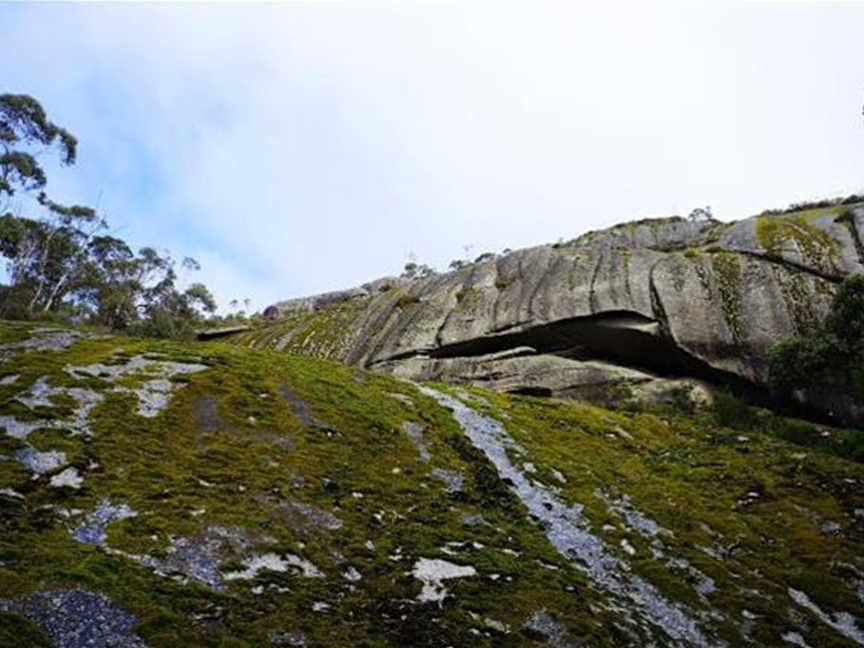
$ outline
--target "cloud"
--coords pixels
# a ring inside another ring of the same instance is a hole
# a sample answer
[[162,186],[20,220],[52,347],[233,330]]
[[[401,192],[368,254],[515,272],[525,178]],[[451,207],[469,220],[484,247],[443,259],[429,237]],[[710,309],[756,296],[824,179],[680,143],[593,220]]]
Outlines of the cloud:
[[202,257],[205,278],[223,300],[249,294],[260,308],[274,298],[349,286],[399,269],[409,251],[441,268],[471,243],[476,253],[550,241],[630,218],[681,212],[709,203],[720,217],[735,218],[796,200],[860,188],[864,134],[859,113],[862,73],[848,62],[862,59],[864,45],[854,30],[864,16],[862,7],[784,7],[529,5],[78,5],[0,9],[15,27],[0,48],[4,60],[24,61],[10,77],[38,97],[82,139],[81,162],[73,174],[63,172],[53,187],[91,202],[99,195],[112,218],[131,239]]

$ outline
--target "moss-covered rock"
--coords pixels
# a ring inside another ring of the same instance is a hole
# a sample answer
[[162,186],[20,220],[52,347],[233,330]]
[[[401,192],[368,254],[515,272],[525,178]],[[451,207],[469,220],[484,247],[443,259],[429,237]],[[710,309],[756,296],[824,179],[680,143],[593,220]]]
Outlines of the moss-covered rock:
[[[0,640],[39,646],[80,631],[151,646],[449,646],[518,646],[577,641],[585,645],[778,645],[793,632],[812,646],[854,645],[861,637],[864,524],[864,467],[762,433],[721,428],[708,416],[611,411],[573,401],[507,395],[475,388],[465,391],[441,384],[419,387],[395,378],[328,361],[219,343],[172,343],[83,335],[50,351],[35,342],[45,335],[25,325],[1,324],[0,337],[17,379],[0,383],[0,442]],[[37,473],[17,455],[23,449],[64,454],[57,465]],[[81,479],[76,485],[54,479],[70,467]]]

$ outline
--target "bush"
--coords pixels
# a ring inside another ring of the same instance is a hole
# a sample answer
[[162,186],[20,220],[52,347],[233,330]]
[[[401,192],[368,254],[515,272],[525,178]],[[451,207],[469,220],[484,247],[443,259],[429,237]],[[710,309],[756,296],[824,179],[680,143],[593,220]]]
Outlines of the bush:
[[864,301],[864,275],[860,274],[845,278],[832,302],[831,310],[825,321],[805,337],[788,338],[777,343],[769,350],[769,384],[777,394],[787,394],[798,389],[828,389],[860,398],[864,393]]
[[736,429],[751,429],[756,427],[759,422],[755,410],[746,403],[727,391],[719,391],[714,393],[714,399],[711,408],[712,415],[719,426]]
[[0,286],[0,317],[9,320],[27,320],[31,318],[31,313],[28,307],[28,303],[32,297],[32,293],[24,287],[20,286]]
[[812,446],[821,442],[819,429],[807,422],[785,419],[778,419],[772,426],[772,431],[777,437],[796,444],[806,446]]
[[783,340],[776,344],[770,349],[768,357],[769,375],[770,384],[775,391],[783,393],[810,386],[822,375],[826,367],[825,356],[826,356],[825,341],[812,338],[801,338],[796,337]]
[[166,339],[192,340],[195,336],[195,321],[190,318],[181,317],[159,308],[150,313],[147,318],[139,320],[128,327],[125,332],[133,336]]
[[841,455],[849,459],[860,462],[864,462],[864,432],[857,430],[846,430],[841,438],[839,445],[839,451]]
[[397,302],[397,306],[401,309],[405,309],[411,306],[420,302],[420,299],[416,296],[412,294],[403,294],[398,298]]
[[864,274],[858,274],[849,277],[842,283],[839,290],[832,303],[831,312],[826,321],[826,328],[839,339],[845,342],[850,351],[860,346],[864,340]]
[[696,403],[692,396],[692,388],[689,386],[680,386],[675,388],[670,392],[669,399],[669,403],[675,411],[687,414],[694,414],[696,410]]

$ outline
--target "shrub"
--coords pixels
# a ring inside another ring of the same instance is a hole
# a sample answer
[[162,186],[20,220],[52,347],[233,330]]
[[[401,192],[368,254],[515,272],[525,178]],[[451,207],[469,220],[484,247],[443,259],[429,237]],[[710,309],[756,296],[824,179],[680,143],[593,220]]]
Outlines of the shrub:
[[712,414],[718,425],[736,429],[744,429],[753,428],[758,425],[758,418],[753,408],[729,392],[722,391],[715,392],[711,410]]
[[826,326],[829,331],[847,345],[850,350],[860,346],[864,339],[864,274],[858,274],[849,277],[842,283],[839,290],[832,303],[831,312],[826,321]]
[[828,208],[859,203],[864,201],[864,196],[853,194],[842,198],[826,199],[799,202],[791,204],[786,209],[768,209],[763,211],[761,215],[774,215],[792,213],[805,210]]
[[823,344],[812,338],[801,338],[796,337],[783,340],[776,344],[770,349],[768,359],[770,381],[772,388],[779,392],[787,392],[811,385],[823,372],[825,365]]
[[402,275],[402,277],[409,278],[414,278],[417,273],[418,264],[412,261],[410,261],[405,263]]
[[864,302],[864,275],[858,274],[844,280],[832,302],[831,310],[825,321],[806,336],[788,338],[777,343],[769,350],[769,384],[777,394],[787,394],[797,389],[822,389],[827,388],[859,398],[864,394]]
[[398,298],[397,303],[398,307],[403,310],[411,306],[420,302],[420,299],[416,296],[412,294],[403,294]]
[[692,396],[692,387],[682,385],[673,389],[670,394],[669,401],[672,407],[677,411],[687,414],[693,414],[696,410],[696,403]]
[[852,460],[860,462],[864,462],[864,433],[860,430],[848,430],[843,433],[839,443],[839,451],[841,455]]
[[808,423],[801,421],[782,419],[778,419],[772,426],[772,430],[775,436],[798,445],[811,446],[818,444],[821,440],[819,429]]

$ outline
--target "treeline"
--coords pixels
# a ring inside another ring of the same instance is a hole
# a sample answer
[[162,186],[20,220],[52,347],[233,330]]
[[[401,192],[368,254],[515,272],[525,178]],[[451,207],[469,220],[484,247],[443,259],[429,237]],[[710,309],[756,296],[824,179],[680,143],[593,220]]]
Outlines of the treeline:
[[104,327],[113,331],[160,337],[188,337],[206,316],[214,314],[217,305],[204,283],[194,283],[183,289],[178,287],[178,267],[191,271],[201,270],[197,262],[187,257],[178,263],[168,254],[147,246],[136,251],[125,241],[111,234],[108,221],[91,206],[58,204],[47,193],[47,176],[39,160],[46,154],[56,154],[64,167],[74,165],[77,155],[77,140],[71,133],[49,120],[39,101],[27,95],[0,94],[0,253],[6,260],[8,284],[0,286],[0,317],[7,319],[59,319]]

